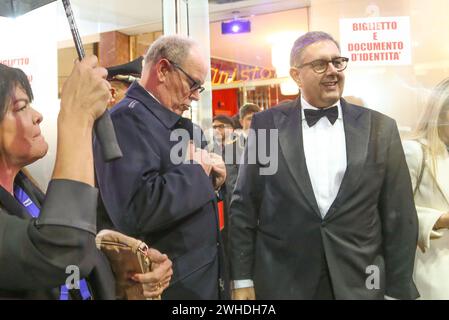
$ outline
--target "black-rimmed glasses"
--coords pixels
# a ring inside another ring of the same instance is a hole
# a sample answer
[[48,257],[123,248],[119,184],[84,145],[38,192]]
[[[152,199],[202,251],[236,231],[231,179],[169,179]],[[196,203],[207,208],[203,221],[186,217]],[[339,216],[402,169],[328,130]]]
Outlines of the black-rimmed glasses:
[[332,63],[333,67],[339,72],[340,72],[346,69],[349,59],[345,57],[338,57],[331,60],[318,59],[295,67],[298,68],[302,68],[310,65],[314,71],[315,72],[320,74],[326,72],[330,63]]
[[232,126],[231,125],[221,124],[215,124],[217,125],[213,125],[212,128],[215,130],[224,130],[226,128],[232,128]]
[[202,93],[205,89],[201,84],[201,83],[197,81],[192,77],[180,66],[176,63],[168,59],[166,60],[176,68],[182,72],[188,79],[191,84],[190,85],[190,91],[193,92],[197,90],[200,92],[198,93]]

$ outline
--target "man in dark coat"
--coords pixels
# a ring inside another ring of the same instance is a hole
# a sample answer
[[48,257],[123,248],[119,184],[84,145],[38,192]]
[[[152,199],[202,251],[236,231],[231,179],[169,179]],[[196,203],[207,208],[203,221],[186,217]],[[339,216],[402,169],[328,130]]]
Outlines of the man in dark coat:
[[[331,36],[323,32],[309,32],[296,40],[291,52],[291,75],[302,92],[296,100],[253,115],[252,126],[256,133],[249,136],[231,205],[231,271],[235,286],[234,297],[240,299],[382,299],[386,296],[398,299],[415,299],[418,295],[412,276],[418,233],[416,212],[413,201],[411,183],[397,127],[394,120],[378,112],[347,103],[341,98],[344,85],[344,72],[348,59],[341,56],[338,44]],[[263,159],[266,154],[269,149],[268,162]]]
[[180,116],[189,108],[192,101],[198,100],[209,67],[197,44],[191,40],[180,36],[165,36],[153,42],[146,55],[141,80],[132,84],[123,100],[111,110],[111,116],[124,158],[108,163],[103,162],[98,141],[95,146],[95,161],[97,181],[107,215],[116,229],[129,235],[142,239],[149,245],[168,255],[173,262],[173,276],[170,284],[161,299],[217,299],[226,297],[227,287],[223,280],[222,250],[218,226],[216,195],[215,190],[223,184],[225,177],[225,166],[220,157],[209,153],[188,141],[202,136],[200,130],[196,130],[191,121]]

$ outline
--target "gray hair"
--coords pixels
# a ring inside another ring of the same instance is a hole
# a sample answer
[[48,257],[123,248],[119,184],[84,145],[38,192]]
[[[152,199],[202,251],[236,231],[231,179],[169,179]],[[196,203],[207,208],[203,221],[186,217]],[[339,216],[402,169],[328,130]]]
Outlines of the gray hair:
[[300,37],[295,41],[291,51],[290,58],[290,66],[293,67],[299,63],[302,54],[306,47],[316,42],[323,41],[331,41],[335,43],[338,49],[341,49],[338,43],[330,34],[320,31],[312,31],[308,32]]
[[197,45],[195,41],[186,37],[178,35],[170,35],[168,36],[162,36],[152,43],[147,52],[145,56],[145,64],[152,62],[156,62],[163,58],[165,58],[177,64],[182,65],[182,62],[187,58],[192,47]]

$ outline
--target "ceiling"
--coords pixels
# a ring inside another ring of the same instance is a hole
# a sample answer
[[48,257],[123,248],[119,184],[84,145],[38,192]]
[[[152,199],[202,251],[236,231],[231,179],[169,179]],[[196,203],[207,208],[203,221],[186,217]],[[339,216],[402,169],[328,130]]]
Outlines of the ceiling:
[[[298,9],[310,6],[310,0],[209,0],[209,11],[211,42],[211,55],[217,58],[266,67],[272,67],[272,58],[271,45],[266,37],[275,36],[285,29],[296,33],[307,28],[308,15]],[[162,30],[162,0],[71,0],[76,22],[84,43],[98,42],[100,33],[115,30],[129,35],[133,35]],[[252,30],[250,34],[221,36],[220,25],[221,21],[231,20],[236,18],[243,18],[251,20]],[[62,5],[58,4],[58,11],[59,27],[58,48],[71,47],[73,43]]]
[[[94,1],[90,0],[71,0],[73,10],[79,25],[95,25],[97,32],[104,32],[114,30],[118,30],[126,34],[131,35],[148,32],[158,31],[162,29],[162,0],[98,0]],[[209,17],[211,22],[247,17],[269,13],[288,10],[310,6],[310,0],[209,0]],[[58,9],[61,16],[64,18],[64,12],[61,4]],[[79,31],[83,33],[81,26]]]
[[[289,61],[288,54],[295,39],[303,33],[308,32],[308,20],[307,9],[301,8],[299,9],[289,10],[248,17],[248,19],[251,23],[251,32],[239,34],[221,34],[221,22],[214,22],[210,24],[210,46],[211,56],[224,60],[229,60],[243,64],[263,67],[268,69],[275,67],[273,63],[273,58],[281,56],[281,60]],[[273,46],[278,53],[273,53]]]

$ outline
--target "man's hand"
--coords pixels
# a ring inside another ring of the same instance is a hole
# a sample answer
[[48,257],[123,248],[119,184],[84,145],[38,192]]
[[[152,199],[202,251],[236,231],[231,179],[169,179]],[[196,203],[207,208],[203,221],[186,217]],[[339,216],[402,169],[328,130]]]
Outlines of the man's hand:
[[144,296],[148,298],[159,298],[162,293],[169,285],[170,280],[173,273],[171,261],[166,254],[161,254],[158,250],[151,248],[148,252],[148,256],[152,263],[150,272],[143,274],[137,274],[133,275],[132,280],[143,284],[144,292]]
[[211,172],[212,168],[212,160],[211,160],[209,152],[205,150],[198,148],[196,148],[193,142],[190,142],[190,143],[187,149],[187,155],[186,160],[192,160],[196,162],[201,165],[207,175],[209,176]]
[[217,154],[213,153],[210,153],[209,155],[211,162],[212,166],[212,170],[211,171],[214,178],[214,185],[215,189],[219,189],[222,186],[226,179],[226,167],[224,162],[221,156]]
[[244,288],[236,289],[232,290],[232,300],[255,300],[255,292],[254,287],[246,287],[248,288]]

